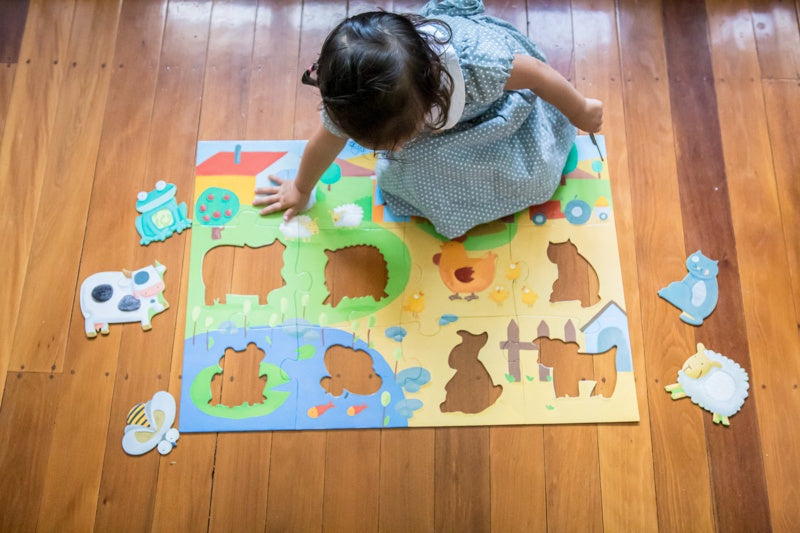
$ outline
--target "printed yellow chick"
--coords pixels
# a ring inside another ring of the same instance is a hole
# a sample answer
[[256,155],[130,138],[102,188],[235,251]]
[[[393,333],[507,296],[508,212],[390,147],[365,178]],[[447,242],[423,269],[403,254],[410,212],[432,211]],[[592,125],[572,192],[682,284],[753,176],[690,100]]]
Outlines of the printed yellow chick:
[[488,296],[492,300],[499,304],[500,304],[508,298],[510,294],[506,288],[502,286],[496,286],[493,290],[489,292]]
[[402,309],[411,313],[415,317],[419,315],[425,308],[425,304],[424,293],[419,290],[408,297],[406,301],[403,305]]
[[523,286],[521,292],[521,296],[523,303],[527,304],[529,307],[534,305],[538,298],[538,294],[534,292],[527,286]]
[[513,281],[519,278],[521,274],[520,261],[511,262],[508,267],[505,275],[507,279]]

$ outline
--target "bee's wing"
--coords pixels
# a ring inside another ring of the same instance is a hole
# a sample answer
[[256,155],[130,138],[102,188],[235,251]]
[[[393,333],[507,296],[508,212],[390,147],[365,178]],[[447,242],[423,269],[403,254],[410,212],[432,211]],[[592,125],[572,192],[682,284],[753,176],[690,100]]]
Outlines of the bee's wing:
[[176,404],[172,395],[164,391],[160,391],[155,393],[152,399],[145,404],[145,413],[151,427],[132,425],[126,426],[122,441],[123,450],[130,455],[140,455],[146,453],[156,447],[174,422],[176,414]]
[[[160,440],[171,427],[174,422],[176,414],[176,403],[171,394],[165,391],[158,391],[146,405],[145,411],[152,427],[155,428],[155,436]],[[158,412],[162,413],[163,417],[156,414]]]
[[144,426],[131,424],[125,427],[122,443],[123,450],[130,455],[140,455],[146,453],[154,448],[161,438],[156,438],[155,432],[153,428]]

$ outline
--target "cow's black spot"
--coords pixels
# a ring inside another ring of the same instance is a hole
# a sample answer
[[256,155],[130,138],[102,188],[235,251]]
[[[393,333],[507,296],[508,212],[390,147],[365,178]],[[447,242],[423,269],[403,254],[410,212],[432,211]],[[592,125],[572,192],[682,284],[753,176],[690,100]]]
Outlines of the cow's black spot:
[[92,290],[91,295],[93,299],[97,302],[103,302],[107,301],[112,297],[113,293],[113,289],[112,285],[108,284],[102,284],[97,286]]
[[133,296],[131,295],[125,295],[120,301],[117,308],[121,311],[127,311],[125,312],[135,311],[139,309],[141,305],[141,301]]

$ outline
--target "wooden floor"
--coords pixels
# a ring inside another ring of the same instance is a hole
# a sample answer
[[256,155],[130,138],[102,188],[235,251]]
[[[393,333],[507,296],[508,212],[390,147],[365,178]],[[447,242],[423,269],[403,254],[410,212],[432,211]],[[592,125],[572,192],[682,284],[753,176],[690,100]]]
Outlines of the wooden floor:
[[[132,236],[135,194],[163,178],[191,191],[197,139],[308,139],[316,121],[318,100],[312,89],[297,83],[331,26],[345,15],[377,7],[408,12],[420,6],[407,0],[381,3],[310,0],[217,1],[117,0],[6,0],[0,3],[0,196],[10,202],[2,211],[0,350],[0,531],[9,531],[499,531],[797,531],[800,517],[800,44],[798,0],[756,1],[521,0],[489,2],[488,11],[524,28],[581,92],[604,100],[606,137],[642,421],[637,424],[184,435],[171,455],[125,456],[120,445],[127,409],[161,389],[179,392],[184,315],[178,292],[186,280],[186,233],[145,249]],[[146,335],[138,325],[115,326],[108,337],[87,341],[76,295],[81,280],[96,271],[151,262],[155,252],[167,271],[168,296],[173,305]],[[751,395],[729,428],[713,425],[710,414],[686,401],[672,402],[664,389],[698,341],[737,360],[750,372]],[[702,327],[695,329],[678,322],[676,310],[657,297],[657,289],[683,275],[685,258],[697,249],[720,261],[720,305]]]

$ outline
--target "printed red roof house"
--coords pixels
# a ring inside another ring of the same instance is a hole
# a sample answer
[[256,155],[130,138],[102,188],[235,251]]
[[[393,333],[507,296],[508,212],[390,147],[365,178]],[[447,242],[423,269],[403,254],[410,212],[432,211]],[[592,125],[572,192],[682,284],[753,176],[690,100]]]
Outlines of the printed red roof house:
[[340,168],[343,176],[360,177],[371,176],[375,174],[374,169],[364,165],[365,162],[363,156],[361,156],[348,160],[336,158],[335,162]]
[[288,153],[286,152],[219,152],[204,162],[197,166],[197,176],[221,176],[225,175],[234,176],[257,176],[271,165]]

